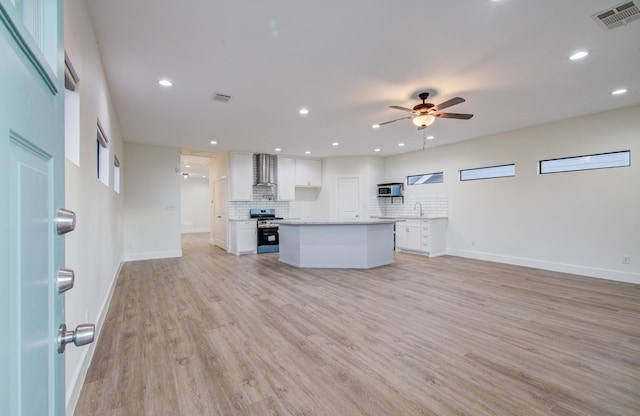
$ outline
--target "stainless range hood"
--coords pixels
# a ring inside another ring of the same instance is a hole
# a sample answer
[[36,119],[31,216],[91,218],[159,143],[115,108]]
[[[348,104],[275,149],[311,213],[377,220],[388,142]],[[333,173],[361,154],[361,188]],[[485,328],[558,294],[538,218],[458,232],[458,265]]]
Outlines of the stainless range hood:
[[257,177],[256,181],[255,186],[275,186],[275,166],[272,162],[272,156],[268,154],[256,154]]

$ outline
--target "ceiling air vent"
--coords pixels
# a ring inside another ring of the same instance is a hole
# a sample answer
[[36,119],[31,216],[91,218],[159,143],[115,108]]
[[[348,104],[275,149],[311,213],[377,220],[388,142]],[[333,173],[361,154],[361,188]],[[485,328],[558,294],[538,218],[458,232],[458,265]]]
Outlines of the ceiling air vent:
[[602,28],[607,31],[619,27],[624,26],[632,21],[640,18],[640,10],[637,5],[636,1],[627,1],[593,15],[591,16],[598,24]]
[[227,103],[232,99],[231,95],[218,92],[214,92],[211,98],[211,100],[215,102]]

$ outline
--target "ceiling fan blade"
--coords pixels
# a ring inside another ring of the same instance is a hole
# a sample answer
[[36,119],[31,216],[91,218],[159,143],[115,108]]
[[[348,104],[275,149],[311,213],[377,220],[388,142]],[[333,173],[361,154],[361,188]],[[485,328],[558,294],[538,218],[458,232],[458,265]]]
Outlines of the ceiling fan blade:
[[455,97],[453,98],[435,106],[435,110],[439,111],[440,110],[459,104],[465,102],[466,100],[460,97]]
[[400,118],[385,122],[377,124],[380,126],[384,125],[400,120],[408,119],[412,119],[413,117],[414,116],[410,116],[408,117],[404,117]]
[[389,106],[389,108],[397,109],[400,110],[414,113],[414,110],[407,108],[399,106]]
[[434,113],[433,116],[443,118],[461,119],[466,120],[473,118],[473,114],[469,114],[449,113]]

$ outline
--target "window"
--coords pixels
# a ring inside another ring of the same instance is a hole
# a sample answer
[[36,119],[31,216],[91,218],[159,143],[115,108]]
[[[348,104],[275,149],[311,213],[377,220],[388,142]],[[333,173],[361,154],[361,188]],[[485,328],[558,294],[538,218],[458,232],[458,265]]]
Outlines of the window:
[[415,185],[426,184],[439,183],[443,183],[443,172],[438,172],[436,173],[432,173],[419,175],[415,175],[407,176],[407,185]]
[[579,156],[545,160],[539,161],[539,172],[542,174],[586,170],[601,169],[619,167],[626,167],[630,166],[630,150],[622,151],[608,153]]
[[515,164],[507,164],[509,165],[504,165],[489,167],[477,168],[462,170],[460,170],[460,180],[463,181],[486,179],[505,177],[511,177],[515,176]]
[[115,192],[119,194],[120,192],[120,163],[118,158],[114,154],[114,188]]
[[68,56],[65,51],[65,103],[64,107],[65,117],[65,157],[77,166],[80,167],[80,95],[78,89],[79,78]]
[[99,180],[107,186],[109,186],[109,159],[108,140],[101,125],[98,120],[97,127],[97,135],[96,146],[97,150],[96,154],[97,168],[97,176]]

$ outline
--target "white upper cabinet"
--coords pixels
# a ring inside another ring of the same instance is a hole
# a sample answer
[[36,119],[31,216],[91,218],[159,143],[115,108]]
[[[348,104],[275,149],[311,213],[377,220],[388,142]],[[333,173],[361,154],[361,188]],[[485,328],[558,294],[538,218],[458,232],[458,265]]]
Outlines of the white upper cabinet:
[[230,185],[229,190],[229,201],[251,201],[253,194],[253,161],[254,157],[252,153],[230,153],[230,166],[229,181]]
[[295,159],[295,186],[304,187],[321,187],[321,160],[303,159]]
[[291,201],[295,200],[295,186],[296,182],[295,178],[296,170],[296,161],[294,158],[282,157],[278,156],[277,163],[277,193],[278,191],[277,199],[280,201]]

